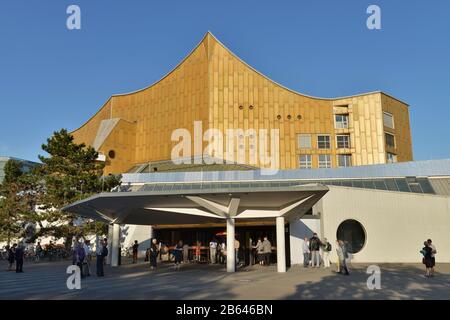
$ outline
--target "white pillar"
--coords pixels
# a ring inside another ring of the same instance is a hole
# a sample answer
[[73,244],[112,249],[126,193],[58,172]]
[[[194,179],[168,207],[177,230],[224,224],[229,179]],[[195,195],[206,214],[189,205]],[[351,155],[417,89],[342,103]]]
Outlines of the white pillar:
[[113,224],[109,224],[108,227],[108,231],[107,244],[108,254],[106,258],[106,263],[107,265],[111,265],[112,250],[113,236]]
[[277,257],[277,271],[280,272],[286,272],[286,258],[285,237],[285,218],[283,217],[277,217],[276,219],[276,223]]
[[120,225],[118,224],[113,224],[113,232],[112,247],[111,262],[111,266],[113,267],[117,267],[118,265],[119,257],[120,237]]
[[226,246],[227,254],[227,272],[235,272],[235,251],[234,247],[235,233],[235,220],[232,218],[227,218],[226,221],[227,222],[226,235],[227,242]]

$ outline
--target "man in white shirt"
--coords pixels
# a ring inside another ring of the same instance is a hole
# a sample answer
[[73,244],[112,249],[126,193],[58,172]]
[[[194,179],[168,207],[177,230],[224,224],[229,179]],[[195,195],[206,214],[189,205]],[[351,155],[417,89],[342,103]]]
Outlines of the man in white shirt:
[[215,264],[216,262],[217,252],[217,248],[218,244],[216,240],[214,239],[213,238],[209,244],[210,254],[210,258],[211,264]]
[[431,276],[434,276],[435,268],[435,256],[437,253],[436,246],[433,244],[431,239],[428,239],[427,241],[432,250],[431,257],[432,257],[432,261]]

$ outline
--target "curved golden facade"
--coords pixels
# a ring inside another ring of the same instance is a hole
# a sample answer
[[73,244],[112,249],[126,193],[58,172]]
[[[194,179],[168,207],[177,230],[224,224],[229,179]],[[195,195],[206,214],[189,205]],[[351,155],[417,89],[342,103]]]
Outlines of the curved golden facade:
[[[197,47],[171,72],[156,83],[144,89],[128,94],[113,95],[94,116],[78,129],[72,132],[76,142],[93,146],[106,157],[106,173],[124,173],[137,164],[169,160],[172,148],[178,143],[170,141],[174,129],[185,128],[194,133],[194,121],[202,121],[203,131],[213,127],[224,132],[228,129],[280,129],[280,148],[279,161],[280,169],[299,168],[299,155],[310,155],[311,167],[319,168],[319,155],[328,155],[333,167],[338,167],[338,154],[351,156],[351,165],[360,165],[386,163],[389,156],[397,161],[412,161],[412,152],[408,105],[381,92],[375,92],[342,98],[330,99],[310,97],[290,90],[269,79],[243,62],[208,32]],[[318,135],[329,135],[330,148],[318,149]],[[310,148],[299,148],[299,134],[310,135]],[[335,114],[344,114],[348,119],[348,126],[336,127]],[[339,149],[336,140],[337,135],[349,135],[349,145]],[[386,126],[383,119],[385,112],[392,117],[394,125]],[[386,133],[394,135],[394,145],[387,146]]]

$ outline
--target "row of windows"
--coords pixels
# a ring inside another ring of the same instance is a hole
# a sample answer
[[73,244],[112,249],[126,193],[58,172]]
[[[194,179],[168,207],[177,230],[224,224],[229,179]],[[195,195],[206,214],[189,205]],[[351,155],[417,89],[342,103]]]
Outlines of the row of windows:
[[[299,168],[304,169],[311,169],[312,167],[312,155],[300,155],[299,158]],[[325,154],[327,155],[318,155],[318,167],[321,168],[331,168],[332,166],[331,159],[331,155]],[[347,167],[352,165],[351,162],[351,155],[347,154],[339,154],[341,155],[337,155],[337,161],[338,167]]]
[[[349,128],[349,115],[347,114],[339,114],[335,115],[335,128],[338,129],[345,129]],[[394,120],[393,115],[387,112],[383,112],[383,122],[385,126],[394,129]]]
[[[312,148],[311,134],[299,134],[298,139],[298,145],[300,149],[308,149]],[[317,135],[317,149],[331,149],[330,135]],[[351,146],[350,139],[350,135],[347,134],[343,135],[336,135],[336,144],[337,148],[350,148]]]

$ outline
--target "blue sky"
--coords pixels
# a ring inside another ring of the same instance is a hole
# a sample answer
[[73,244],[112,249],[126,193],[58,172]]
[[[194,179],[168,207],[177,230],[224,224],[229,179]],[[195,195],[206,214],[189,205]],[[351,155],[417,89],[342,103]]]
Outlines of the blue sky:
[[[290,88],[313,96],[332,97],[381,90],[409,103],[415,160],[450,158],[450,98],[450,1],[334,0],[301,1],[229,0],[223,1],[201,0],[139,1],[84,0],[58,1],[43,0],[37,1],[1,0],[0,8],[0,154],[35,160],[41,151],[40,146],[52,132],[61,128],[76,129],[95,113],[111,94],[133,91],[149,85],[170,71],[201,39],[208,30],[245,61],[274,80]],[[380,5],[382,14],[382,30],[368,30],[366,26],[366,8],[372,4]],[[66,8],[72,4],[80,5],[82,15],[82,29],[70,31],[66,27]]]

